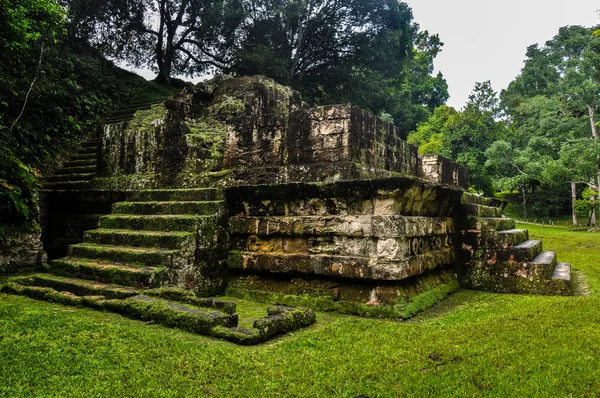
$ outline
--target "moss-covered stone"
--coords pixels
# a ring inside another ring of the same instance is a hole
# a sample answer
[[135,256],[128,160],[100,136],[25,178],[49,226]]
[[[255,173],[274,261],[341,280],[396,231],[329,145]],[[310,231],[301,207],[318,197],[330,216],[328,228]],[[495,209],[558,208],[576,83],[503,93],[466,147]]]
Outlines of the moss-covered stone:
[[237,315],[226,314],[219,311],[214,310],[210,312],[197,307],[185,304],[172,302],[156,298],[151,298],[144,295],[139,295],[123,300],[108,300],[102,305],[106,308],[132,318],[148,321],[152,321],[168,327],[174,327],[194,333],[208,334],[213,327],[218,326],[233,327],[237,326]]
[[209,308],[213,308],[228,314],[236,314],[236,303],[231,301],[226,301],[215,298],[198,297],[195,292],[179,288],[167,287],[157,289],[147,290],[143,292],[146,295],[154,297],[159,297],[164,299],[188,303],[201,307]]
[[50,274],[38,274],[29,276],[12,278],[11,281],[23,286],[33,286],[51,288],[59,292],[67,291],[79,296],[102,296],[108,299],[124,299],[138,294],[136,289],[122,286],[118,286],[102,283],[86,280],[71,278]]
[[108,245],[137,247],[154,248],[177,249],[186,243],[186,241],[194,240],[195,236],[192,232],[170,231],[149,231],[106,229],[98,229],[85,232],[84,237],[84,242],[88,243]]
[[116,203],[113,207],[113,214],[144,214],[148,215],[171,214],[185,214],[208,215],[214,214],[221,211],[223,204],[221,201],[180,202],[174,201],[172,202],[122,202]]
[[125,286],[146,287],[154,287],[160,285],[162,277],[162,269],[154,267],[135,267],[136,263],[130,263],[126,265],[119,263],[112,263],[105,261],[94,261],[89,259],[71,258],[65,258],[51,261],[49,265],[49,270],[55,274],[77,278],[95,280],[106,283],[117,284]]
[[455,274],[448,270],[438,270],[400,283],[364,286],[356,283],[339,281],[320,282],[322,288],[317,288],[318,284],[313,284],[313,288],[300,287],[305,284],[296,280],[277,280],[262,278],[241,276],[237,279],[231,280],[225,294],[229,296],[266,303],[272,303],[295,307],[302,306],[310,308],[316,311],[335,312],[359,316],[407,319],[439,302],[448,295],[459,289],[459,285]]
[[99,218],[99,228],[112,229],[152,231],[168,231],[195,232],[203,225],[207,218],[211,219],[215,216],[179,215],[110,215]]
[[177,250],[156,249],[129,247],[122,247],[106,245],[86,244],[76,244],[69,247],[69,255],[73,257],[105,260],[130,264],[139,264],[150,267],[162,265],[166,267],[170,266],[173,262],[174,257],[178,254]]

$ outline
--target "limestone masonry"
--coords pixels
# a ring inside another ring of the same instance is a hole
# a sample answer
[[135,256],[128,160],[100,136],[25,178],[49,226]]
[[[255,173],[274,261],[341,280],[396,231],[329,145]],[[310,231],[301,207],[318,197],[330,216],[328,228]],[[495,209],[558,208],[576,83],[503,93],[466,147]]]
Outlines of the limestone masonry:
[[[528,239],[527,230],[515,230],[514,220],[502,216],[503,202],[466,193],[468,178],[464,167],[434,154],[418,157],[417,148],[409,144],[394,126],[348,104],[309,108],[298,93],[263,77],[220,78],[188,88],[180,95],[160,103],[132,104],[113,113],[94,137],[87,141],[56,175],[47,179],[42,196],[43,245],[50,259],[48,273],[15,278],[3,290],[70,304],[87,305],[251,345],[316,321],[312,310],[335,311],[357,315],[408,318],[434,304],[461,287],[511,293],[571,294],[569,264],[557,263],[555,253],[542,251],[541,242]],[[239,326],[233,298],[269,303],[268,316],[245,328]],[[225,295],[231,300],[214,298]]]

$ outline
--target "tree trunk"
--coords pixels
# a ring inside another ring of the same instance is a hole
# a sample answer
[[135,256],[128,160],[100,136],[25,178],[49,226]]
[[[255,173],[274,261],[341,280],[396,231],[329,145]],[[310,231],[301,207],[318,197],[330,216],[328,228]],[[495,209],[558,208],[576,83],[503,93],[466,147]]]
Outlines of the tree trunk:
[[[587,105],[589,116],[591,127],[592,135],[595,140],[598,141],[598,132],[597,127],[595,121],[595,114],[596,108],[595,104],[591,105]],[[597,174],[597,188],[598,196],[600,199],[600,155],[598,155],[596,168]],[[594,214],[594,222],[595,220],[595,212]],[[595,226],[595,221],[594,224]]]
[[526,221],[527,217],[527,206],[526,189],[524,188],[522,188],[522,211],[523,217]]
[[166,23],[166,15],[165,0],[158,0],[158,7],[160,15],[158,38],[156,46],[156,59],[159,72],[155,80],[156,82],[161,83],[168,83],[168,75],[165,76],[164,47],[164,31]]
[[575,182],[571,182],[571,186],[572,212],[572,216],[573,226],[578,225],[575,204],[577,197],[576,187],[576,183]]
[[591,211],[590,222],[590,226],[596,227],[596,212],[595,197],[591,197],[591,200],[593,204],[594,202],[594,206]]

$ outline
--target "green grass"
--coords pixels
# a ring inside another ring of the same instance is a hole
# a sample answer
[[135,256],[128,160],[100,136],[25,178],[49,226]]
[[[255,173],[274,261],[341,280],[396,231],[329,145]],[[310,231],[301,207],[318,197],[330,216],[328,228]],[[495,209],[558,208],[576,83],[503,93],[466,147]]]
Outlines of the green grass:
[[[16,296],[0,295],[0,396],[171,397],[324,397],[329,396],[354,397],[363,393],[374,397],[411,396],[495,396],[500,397],[543,396],[598,396],[600,388],[600,297],[593,293],[600,291],[600,236],[592,233],[570,232],[564,229],[525,226],[530,228],[532,237],[543,237],[545,250],[557,250],[560,261],[569,261],[587,277],[593,295],[584,297],[549,297],[493,294],[463,290],[411,321],[397,322],[319,313],[317,325],[260,346],[246,347],[124,318],[115,314],[60,306]],[[239,308],[247,315],[256,315],[260,307]]]

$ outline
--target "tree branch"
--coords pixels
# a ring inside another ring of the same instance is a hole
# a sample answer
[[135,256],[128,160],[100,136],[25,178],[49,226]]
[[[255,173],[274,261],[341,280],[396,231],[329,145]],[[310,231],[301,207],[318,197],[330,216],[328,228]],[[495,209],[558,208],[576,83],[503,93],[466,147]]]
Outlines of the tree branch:
[[16,119],[15,119],[10,128],[10,131],[12,134],[14,126],[15,126],[22,116],[25,110],[29,97],[38,78],[41,68],[44,50],[43,42],[40,47],[40,53],[38,63],[34,77],[26,94],[24,102],[20,113]]

